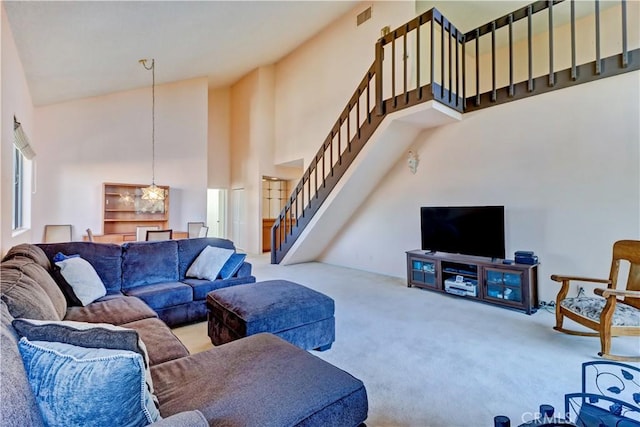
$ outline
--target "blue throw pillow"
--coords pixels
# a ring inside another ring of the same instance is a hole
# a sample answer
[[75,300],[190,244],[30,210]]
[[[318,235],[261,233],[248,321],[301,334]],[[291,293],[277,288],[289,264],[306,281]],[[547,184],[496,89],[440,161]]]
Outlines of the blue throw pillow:
[[56,342],[30,341],[24,337],[19,342],[19,348],[31,387],[46,425],[57,426],[99,426],[112,425],[145,426],[161,418],[145,385],[145,370],[142,356],[134,351],[88,348]]
[[53,261],[56,262],[58,262],[71,258],[81,257],[80,256],[79,254],[66,255],[61,252],[59,252],[53,257]]
[[150,361],[146,347],[136,330],[104,323],[92,323],[72,321],[44,321],[20,318],[12,320],[12,325],[20,337],[24,337],[31,341],[42,341],[63,343],[81,347],[134,351],[142,356],[145,368],[145,380],[147,389],[151,396],[156,407],[159,408],[159,402],[154,393],[153,383],[150,370]]
[[231,256],[224,265],[220,271],[220,275],[221,279],[228,279],[234,276],[240,268],[244,262],[247,254],[241,254],[235,253],[231,255]]

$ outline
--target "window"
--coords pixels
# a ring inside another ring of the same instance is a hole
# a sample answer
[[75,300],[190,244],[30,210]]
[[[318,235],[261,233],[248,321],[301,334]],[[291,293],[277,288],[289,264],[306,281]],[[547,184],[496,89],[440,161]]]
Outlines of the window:
[[27,191],[31,189],[32,181],[32,161],[35,157],[35,153],[29,143],[29,141],[21,125],[14,116],[14,139],[12,196],[13,200],[12,219],[12,227],[14,231],[29,227],[30,205],[31,200]]
[[23,212],[24,192],[24,156],[17,147],[14,147],[13,166],[13,231],[22,228],[24,224]]

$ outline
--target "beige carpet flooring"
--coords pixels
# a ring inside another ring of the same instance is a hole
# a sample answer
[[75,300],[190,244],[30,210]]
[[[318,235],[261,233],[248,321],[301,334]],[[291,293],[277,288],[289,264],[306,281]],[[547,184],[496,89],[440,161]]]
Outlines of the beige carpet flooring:
[[[268,255],[248,257],[258,281],[280,278],[298,282],[333,297],[336,304],[336,341],[329,351],[311,353],[349,372],[364,382],[369,398],[368,426],[428,427],[493,426],[494,415],[508,415],[514,427],[529,420],[540,404],[552,404],[559,413],[563,412],[564,393],[579,392],[581,384],[581,362],[598,359],[599,342],[597,338],[570,336],[552,330],[555,321],[552,313],[542,310],[530,316],[522,313],[443,294],[406,287],[404,279],[318,263],[309,263],[286,266],[270,265]],[[193,353],[211,348],[204,322],[175,329],[176,334]],[[640,353],[640,338],[620,337],[613,340],[613,351],[623,354]],[[550,281],[540,277],[541,286],[551,286]]]

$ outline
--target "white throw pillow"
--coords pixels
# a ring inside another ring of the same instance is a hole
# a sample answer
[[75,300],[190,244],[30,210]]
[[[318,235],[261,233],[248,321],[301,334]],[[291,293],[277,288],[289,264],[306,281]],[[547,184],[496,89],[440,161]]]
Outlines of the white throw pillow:
[[231,249],[225,249],[212,246],[208,246],[201,251],[201,252],[186,272],[186,276],[213,281],[217,278],[223,266],[235,251]]
[[106,295],[106,288],[92,265],[87,261],[79,257],[71,257],[55,263],[60,269],[60,273],[72,288],[76,296],[84,306],[85,306]]

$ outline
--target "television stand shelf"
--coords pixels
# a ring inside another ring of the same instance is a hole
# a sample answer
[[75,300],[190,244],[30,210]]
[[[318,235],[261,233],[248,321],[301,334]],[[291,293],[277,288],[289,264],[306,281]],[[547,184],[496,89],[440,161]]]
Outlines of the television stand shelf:
[[536,312],[538,307],[537,286],[538,264],[531,265],[523,264],[504,264],[502,259],[495,259],[438,252],[426,252],[422,250],[407,251],[407,287],[415,287],[447,293],[483,302],[523,311],[528,314]]

